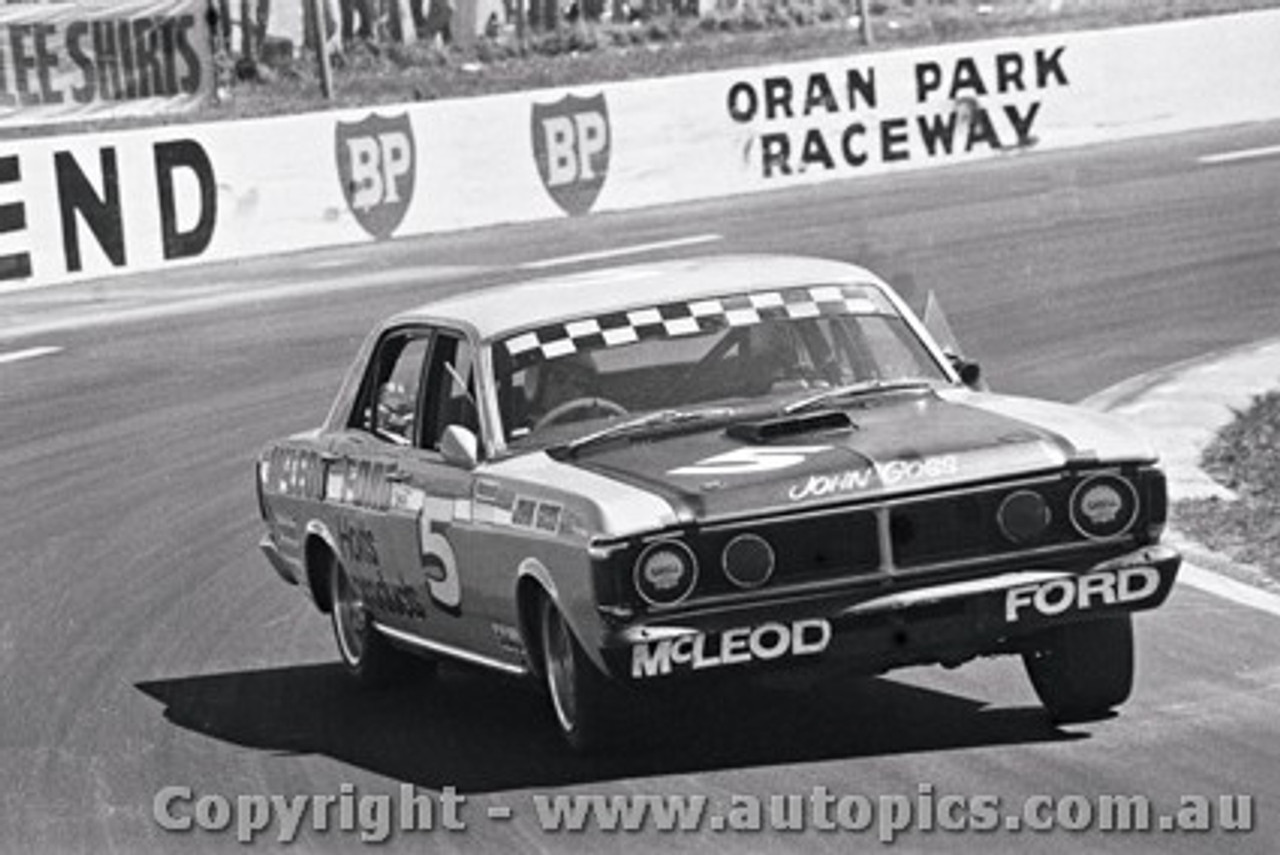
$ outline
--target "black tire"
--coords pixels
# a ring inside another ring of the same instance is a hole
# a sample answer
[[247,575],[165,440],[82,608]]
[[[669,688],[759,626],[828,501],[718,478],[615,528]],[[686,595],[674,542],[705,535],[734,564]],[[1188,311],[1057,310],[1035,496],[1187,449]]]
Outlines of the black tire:
[[1023,654],[1024,665],[1036,694],[1055,722],[1066,723],[1094,720],[1105,716],[1129,697],[1133,687],[1135,668],[1132,616],[1126,614],[1056,627],[1039,634],[1034,640],[1035,648]]
[[331,611],[330,615],[340,659],[347,673],[364,686],[375,688],[387,686],[404,676],[411,662],[409,655],[397,649],[375,628],[372,617],[366,609],[358,590],[354,586],[341,563],[335,562],[330,574]]
[[618,688],[591,662],[553,601],[544,595],[541,600],[538,611],[539,648],[542,672],[556,723],[563,737],[576,752],[589,753],[615,743],[619,735],[618,723],[619,711]]

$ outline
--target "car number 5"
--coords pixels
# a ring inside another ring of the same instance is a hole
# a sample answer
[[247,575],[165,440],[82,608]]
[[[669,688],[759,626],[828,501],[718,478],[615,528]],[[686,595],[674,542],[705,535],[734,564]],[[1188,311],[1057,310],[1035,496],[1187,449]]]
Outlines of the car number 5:
[[755,474],[790,468],[801,464],[810,456],[829,450],[831,446],[793,446],[745,447],[710,457],[690,465],[670,470],[670,474],[681,476],[705,476]]
[[419,519],[419,541],[422,566],[427,578],[426,583],[429,592],[433,599],[448,609],[456,609],[460,606],[461,592],[454,550],[446,537],[437,529],[453,517],[453,501],[428,497],[425,501]]

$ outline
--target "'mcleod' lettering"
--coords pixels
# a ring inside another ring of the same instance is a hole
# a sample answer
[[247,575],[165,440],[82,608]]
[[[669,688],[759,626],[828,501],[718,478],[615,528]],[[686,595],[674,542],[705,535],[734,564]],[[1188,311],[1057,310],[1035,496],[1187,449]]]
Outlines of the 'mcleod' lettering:
[[815,655],[825,650],[830,643],[832,631],[828,621],[821,619],[806,619],[787,624],[771,622],[754,627],[735,628],[716,635],[699,633],[633,646],[631,677],[646,678],[670,674],[677,666],[694,670],[774,660],[787,655],[798,656]]

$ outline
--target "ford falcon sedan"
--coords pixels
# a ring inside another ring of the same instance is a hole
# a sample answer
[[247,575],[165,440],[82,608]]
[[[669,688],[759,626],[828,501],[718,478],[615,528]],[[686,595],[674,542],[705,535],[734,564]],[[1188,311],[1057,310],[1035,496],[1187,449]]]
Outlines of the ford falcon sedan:
[[[679,692],[692,679],[747,679],[760,671],[837,666],[843,675],[1006,654],[1020,656],[1039,699],[1058,722],[1100,717],[1129,698],[1135,671],[1132,613],[1161,605],[1174,583],[1181,557],[1160,540],[1166,517],[1166,482],[1150,446],[1122,422],[1058,403],[992,394],[956,349],[943,316],[918,318],[892,288],[870,271],[841,262],[780,256],[732,256],[633,266],[492,287],[438,300],[381,322],[362,345],[322,426],[270,444],[257,459],[256,483],[266,533],[260,546],[277,573],[330,617],[342,665],[363,683],[428,678],[446,658],[537,681],[546,688],[553,720],[573,748],[590,750],[616,735],[619,711],[660,690]],[[406,671],[410,654],[431,664]]]

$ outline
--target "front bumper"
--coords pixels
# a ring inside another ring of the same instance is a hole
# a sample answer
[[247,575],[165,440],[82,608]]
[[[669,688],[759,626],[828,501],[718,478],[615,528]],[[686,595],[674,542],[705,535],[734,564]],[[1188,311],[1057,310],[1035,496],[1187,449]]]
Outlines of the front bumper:
[[1166,600],[1174,584],[1182,556],[1167,546],[1151,546],[1077,571],[1023,570],[970,580],[932,585],[868,597],[866,591],[669,617],[653,616],[606,633],[600,655],[614,678],[638,683],[731,669],[801,667],[837,661],[856,670],[874,673],[907,665],[932,663],[957,664],[980,655],[1013,652],[1029,647],[1036,632],[1055,625],[1156,608]]

